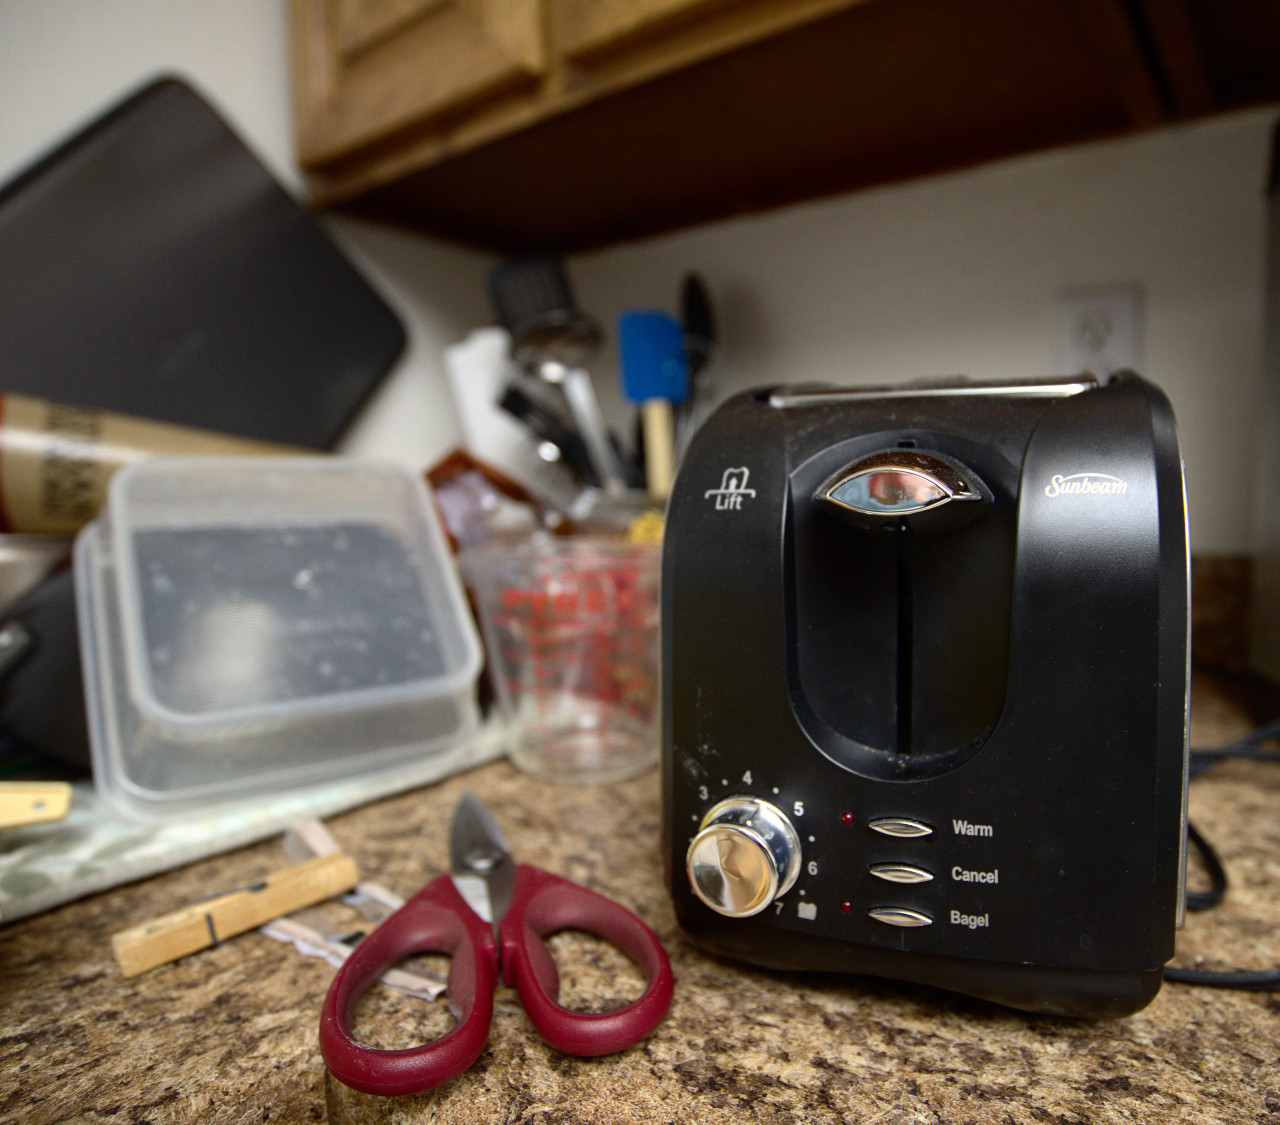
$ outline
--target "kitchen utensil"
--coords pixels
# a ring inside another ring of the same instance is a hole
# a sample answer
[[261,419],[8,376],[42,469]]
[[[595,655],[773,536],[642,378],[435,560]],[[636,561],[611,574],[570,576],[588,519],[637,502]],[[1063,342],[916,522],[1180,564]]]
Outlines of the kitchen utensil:
[[[515,988],[530,1022],[552,1048],[575,1056],[616,1053],[645,1039],[666,1016],[675,986],[666,954],[654,933],[632,912],[591,890],[534,867],[515,864],[502,833],[478,798],[467,794],[455,810],[450,839],[451,874],[437,877],[360,943],[338,971],[327,994],[321,1014],[320,1045],[328,1069],[344,1084],[371,1094],[398,1095],[428,1089],[460,1075],[481,1055],[488,1037],[499,968],[507,984]],[[439,951],[451,955],[447,992],[458,1025],[443,1037],[406,1050],[379,1050],[364,1045],[353,1035],[352,1017],[358,999],[384,970],[408,955]],[[619,1009],[597,1013],[576,1012],[557,1004],[558,975],[544,938],[566,928],[596,935],[628,955],[645,972],[647,987],[639,999]]]
[[471,331],[465,339],[446,348],[442,356],[461,425],[464,445],[469,454],[506,475],[538,500],[540,505],[573,520],[579,518],[600,500],[600,490],[584,486],[562,462],[546,460],[540,453],[541,439],[499,403],[514,378],[543,388],[562,413],[568,410],[559,391],[516,366],[511,357],[511,337],[504,328],[492,326]]
[[[545,460],[560,460],[584,486],[597,487],[601,485],[586,446],[578,432],[545,403],[530,384],[532,380],[522,377],[519,382],[513,380],[504,390],[499,400],[501,408],[524,424],[539,441],[539,454]],[[546,450],[549,446],[554,456],[547,457]]]
[[676,437],[675,441],[677,464],[697,428],[705,419],[711,392],[706,372],[714,356],[717,346],[715,318],[711,298],[705,283],[699,275],[691,272],[684,276],[680,298],[681,320],[684,333],[686,354],[689,370],[689,392],[675,413]]
[[709,364],[714,353],[716,345],[715,321],[710,296],[704,281],[697,273],[689,273],[683,278],[680,298],[681,318],[690,375],[691,379],[696,379]]
[[588,452],[596,474],[607,496],[622,497],[628,492],[627,477],[602,416],[589,376],[581,365],[585,355],[599,345],[600,331],[596,322],[576,308],[566,275],[559,259],[551,255],[535,255],[502,263],[489,274],[490,294],[500,322],[511,334],[514,359],[526,368],[560,389]]
[[683,329],[673,318],[661,311],[632,311],[621,314],[618,323],[618,345],[623,389],[627,398],[641,407],[647,487],[651,498],[664,502],[669,493],[675,470],[673,407],[683,402],[688,393],[689,373]]
[[489,667],[503,715],[510,728],[509,754],[517,766],[540,777],[561,781],[608,782],[637,773],[656,764],[658,745],[658,550],[654,545],[630,543],[618,537],[537,535],[514,543],[496,543],[464,552],[459,561],[463,577],[474,596],[486,643]]
[[751,392],[731,398],[702,429],[687,453],[667,511],[664,539],[665,834],[670,888],[682,927],[708,948],[771,967],[859,972],[925,983],[1034,1011],[1096,1017],[1140,1010],[1158,991],[1184,901],[1188,623],[1187,538],[1180,457],[1172,409],[1159,389],[1131,374],[1100,385],[1091,379],[1019,384],[929,383],[897,387]]

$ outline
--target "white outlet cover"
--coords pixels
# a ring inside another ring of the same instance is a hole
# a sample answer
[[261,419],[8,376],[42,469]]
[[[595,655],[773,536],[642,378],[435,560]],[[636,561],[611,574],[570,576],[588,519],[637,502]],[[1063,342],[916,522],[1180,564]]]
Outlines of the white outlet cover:
[[1123,369],[1141,370],[1143,296],[1142,287],[1134,283],[1076,288],[1064,292],[1059,298],[1059,315],[1062,345],[1061,372],[1067,375],[1089,373],[1103,378]]

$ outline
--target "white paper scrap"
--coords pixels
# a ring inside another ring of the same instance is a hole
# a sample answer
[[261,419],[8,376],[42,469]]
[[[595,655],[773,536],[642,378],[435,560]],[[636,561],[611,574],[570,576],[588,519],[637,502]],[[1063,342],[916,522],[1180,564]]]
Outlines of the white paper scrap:
[[[260,927],[260,932],[273,939],[293,946],[303,955],[321,958],[336,967],[341,965],[352,951],[351,947],[331,940],[308,926],[283,918]],[[436,979],[394,968],[381,975],[380,983],[405,994],[432,1001],[445,991],[445,983]]]

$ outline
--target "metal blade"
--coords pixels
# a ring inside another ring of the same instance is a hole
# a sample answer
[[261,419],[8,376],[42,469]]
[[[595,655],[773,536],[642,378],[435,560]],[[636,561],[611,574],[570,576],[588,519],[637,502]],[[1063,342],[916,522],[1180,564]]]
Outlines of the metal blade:
[[466,794],[460,801],[455,812],[450,836],[450,859],[455,881],[460,878],[481,879],[487,890],[490,922],[495,925],[507,912],[514,890],[516,865],[501,831],[484,805],[473,794]]

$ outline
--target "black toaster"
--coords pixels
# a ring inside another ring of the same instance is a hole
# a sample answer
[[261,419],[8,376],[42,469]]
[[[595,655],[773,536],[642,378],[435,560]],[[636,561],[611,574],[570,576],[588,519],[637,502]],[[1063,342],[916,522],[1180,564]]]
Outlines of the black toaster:
[[1127,373],[1110,379],[1011,384],[949,382],[874,389],[785,388],[743,393],[719,407],[688,448],[669,504],[663,548],[664,842],[666,877],[681,927],[704,948],[767,967],[861,973],[933,985],[1029,1011],[1084,1016],[1124,1015],[1144,1007],[1158,991],[1183,910],[1185,878],[1189,584],[1183,476],[1172,409],[1154,385]]

